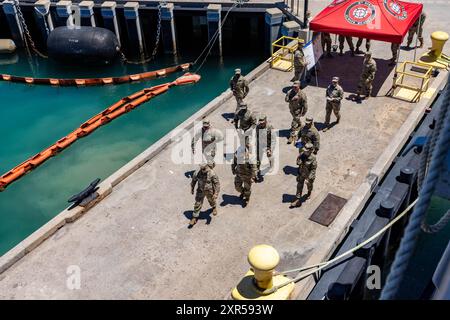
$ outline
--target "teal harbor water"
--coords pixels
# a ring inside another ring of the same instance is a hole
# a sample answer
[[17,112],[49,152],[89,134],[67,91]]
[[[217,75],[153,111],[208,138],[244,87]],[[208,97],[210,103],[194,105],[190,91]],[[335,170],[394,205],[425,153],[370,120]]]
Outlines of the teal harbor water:
[[[18,181],[10,185],[5,191],[0,193],[0,256],[9,250],[68,206],[67,199],[81,190],[97,177],[104,179],[135,157],[226,89],[234,69],[240,67],[245,75],[263,61],[263,57],[251,54],[246,56],[225,56],[221,62],[218,58],[210,57],[200,71],[202,78],[200,82],[194,85],[172,88],[166,93],[153,99],[80,140],[61,153]],[[147,87],[173,80],[183,73],[177,73],[161,79],[129,84],[92,87],[57,87],[0,82],[0,118],[2,122],[0,141],[0,175],[52,144],[75,129],[83,122],[123,97]],[[144,65],[124,65],[119,62],[109,66],[95,67],[68,67],[43,59],[35,60],[32,68],[24,55],[19,55],[17,63],[6,65],[4,57],[0,56],[0,73],[24,76],[63,78],[116,76],[154,70],[176,64],[193,61],[188,57],[182,57],[175,61],[171,58],[158,58],[157,62]]]

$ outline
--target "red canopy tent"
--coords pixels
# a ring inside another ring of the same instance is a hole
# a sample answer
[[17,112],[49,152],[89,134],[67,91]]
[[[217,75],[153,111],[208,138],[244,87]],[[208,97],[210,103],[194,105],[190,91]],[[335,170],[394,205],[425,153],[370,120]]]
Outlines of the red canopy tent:
[[335,0],[310,21],[310,29],[315,31],[377,40],[400,44],[411,26],[419,18],[422,11],[423,5],[418,3],[410,3],[397,0]]

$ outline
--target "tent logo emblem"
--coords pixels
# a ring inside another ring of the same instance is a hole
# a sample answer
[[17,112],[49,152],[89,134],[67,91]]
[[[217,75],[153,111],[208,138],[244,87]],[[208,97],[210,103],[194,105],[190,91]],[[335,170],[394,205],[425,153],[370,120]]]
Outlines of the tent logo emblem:
[[399,3],[395,0],[384,0],[383,3],[385,8],[391,15],[400,20],[404,20],[408,17],[407,12],[402,4]]
[[375,8],[371,2],[363,0],[362,1],[358,1],[354,3],[347,8],[345,12],[345,17],[348,22],[352,24],[359,25],[364,25],[369,23],[375,18],[376,14]]

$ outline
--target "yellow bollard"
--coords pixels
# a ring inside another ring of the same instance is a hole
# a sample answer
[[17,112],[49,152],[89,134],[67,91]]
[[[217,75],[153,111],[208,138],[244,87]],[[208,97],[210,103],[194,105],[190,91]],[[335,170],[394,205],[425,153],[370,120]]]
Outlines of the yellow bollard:
[[449,57],[443,53],[443,49],[445,44],[449,37],[448,33],[441,31],[434,31],[431,35],[432,46],[429,51],[425,54],[421,56],[419,60],[420,62],[431,66],[435,68],[442,69],[447,69],[450,63],[450,57]]
[[248,255],[248,261],[251,267],[244,277],[232,291],[232,298],[236,300],[288,300],[294,289],[294,284],[291,283],[280,288],[272,293],[266,293],[275,286],[285,283],[291,279],[283,275],[279,275],[273,276],[274,270],[278,266],[280,259],[278,252],[272,246],[266,245],[257,245],[251,249]]
[[442,54],[443,48],[446,42],[449,38],[449,35],[445,32],[441,31],[436,31],[431,34],[432,46],[430,50],[436,58],[440,58]]

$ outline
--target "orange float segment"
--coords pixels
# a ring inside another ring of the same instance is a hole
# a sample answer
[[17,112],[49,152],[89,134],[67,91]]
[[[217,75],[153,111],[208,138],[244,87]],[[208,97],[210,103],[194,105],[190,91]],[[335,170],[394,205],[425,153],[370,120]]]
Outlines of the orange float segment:
[[195,83],[200,80],[200,75],[187,73],[170,83],[166,83],[149,88],[141,90],[120,100],[82,124],[81,126],[68,135],[60,139],[54,144],[3,175],[0,178],[0,191],[2,191],[10,184],[34,169],[59,152],[63,150],[79,139],[91,133],[101,126],[120,116],[125,113],[130,111],[154,97],[168,91],[170,87]]

